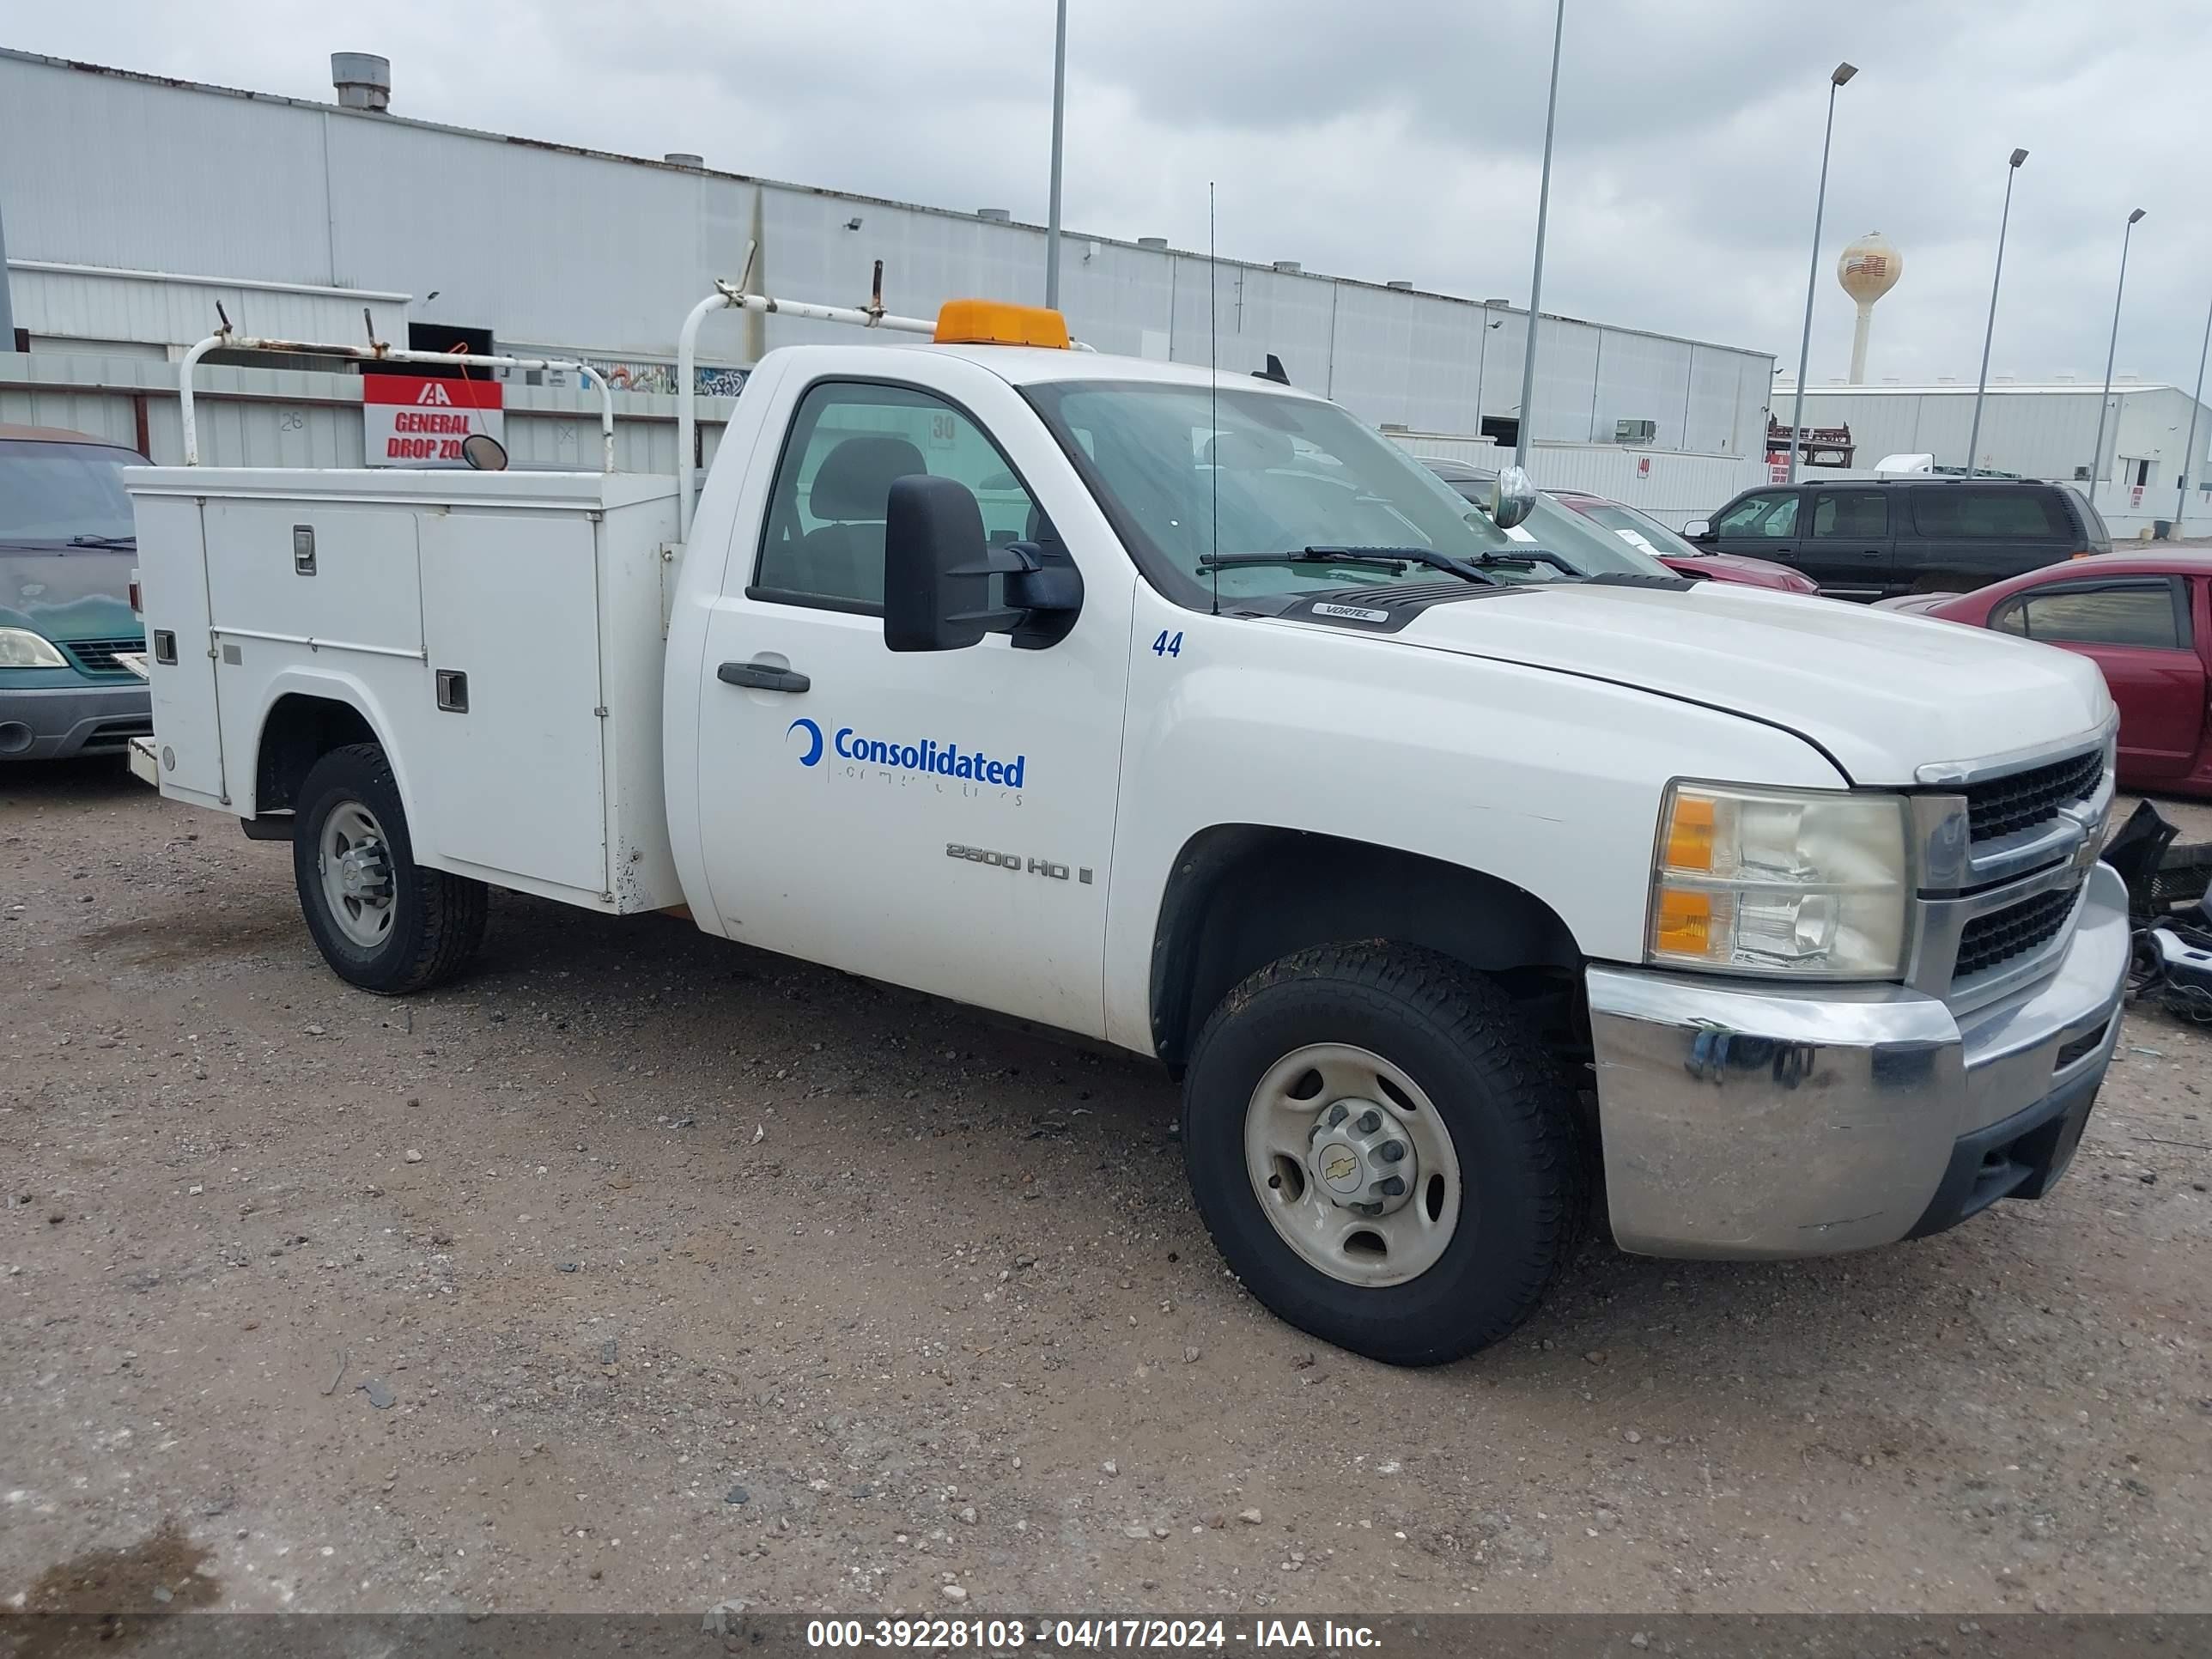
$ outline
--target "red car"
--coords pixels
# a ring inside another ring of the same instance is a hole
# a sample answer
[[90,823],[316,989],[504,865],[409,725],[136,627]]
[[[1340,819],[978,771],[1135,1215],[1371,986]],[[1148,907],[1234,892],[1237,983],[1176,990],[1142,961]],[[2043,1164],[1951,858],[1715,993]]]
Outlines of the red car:
[[1713,552],[1693,544],[1650,516],[1627,505],[1582,491],[1546,490],[1556,501],[1657,558],[1678,574],[1771,589],[1810,593],[1818,592],[1816,582],[1803,574],[1780,563],[1748,556]]
[[2212,677],[2212,551],[2174,549],[2154,552],[2078,557],[1965,593],[1917,596],[1883,602],[1882,608],[1984,627],[2075,651],[2098,662],[2121,714],[2118,780],[2124,788],[2212,796],[2212,727],[2208,726],[2208,690]]

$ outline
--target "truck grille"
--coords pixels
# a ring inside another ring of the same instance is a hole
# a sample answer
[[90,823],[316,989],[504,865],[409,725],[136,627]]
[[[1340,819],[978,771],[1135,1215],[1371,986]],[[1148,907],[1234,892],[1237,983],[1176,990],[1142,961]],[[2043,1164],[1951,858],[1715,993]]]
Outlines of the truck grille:
[[2104,757],[2101,750],[1966,786],[1964,792],[1968,804],[1970,842],[1978,843],[2039,825],[2053,817],[2060,806],[2093,796],[2103,780]]
[[1953,976],[1954,984],[2047,945],[2063,930],[2075,908],[2079,891],[2078,886],[2043,893],[1967,921],[1962,932]]
[[87,673],[119,673],[130,672],[116,659],[118,653],[144,653],[147,645],[143,636],[127,638],[61,641],[63,648]]

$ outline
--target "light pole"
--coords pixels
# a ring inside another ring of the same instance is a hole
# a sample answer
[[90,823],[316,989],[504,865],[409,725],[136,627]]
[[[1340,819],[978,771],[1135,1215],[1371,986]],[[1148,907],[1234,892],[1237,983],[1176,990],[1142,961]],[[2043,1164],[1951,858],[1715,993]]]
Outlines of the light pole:
[[1836,92],[1858,72],[1850,62],[1842,62],[1832,71],[1816,208],[1792,426],[1787,481],[1796,482],[1800,459],[1809,349],[1809,337],[1820,259],[1820,246]]
[[[2176,514],[2172,535],[2177,541],[2182,538],[2190,473],[2199,466],[2199,460],[2193,452],[2197,415],[2203,395],[2207,350],[2212,349],[2212,307],[2209,307],[2203,343],[2200,345],[2200,363],[2190,424],[2178,484]],[[2093,499],[2094,482],[2092,478]]]
[[2091,501],[2094,506],[2100,471],[2103,465],[2102,435],[2106,421],[2106,412],[2111,398],[2112,374],[2129,244],[2134,226],[2145,216],[2146,210],[2139,207],[2131,211],[2124,229],[2123,251],[2116,293],[2107,361],[2089,477]]
[[1048,308],[1059,308],[1063,137],[1065,106],[1067,0],[1058,0],[1055,39],[1054,94],[1050,149],[1050,171],[1045,306]]
[[2029,153],[2024,149],[2015,149],[2010,152],[2008,176],[1984,342],[1970,434],[1966,474],[1970,479],[1975,473],[1979,427],[1986,389],[1988,368],[2005,241],[2014,177]]
[[1554,39],[1540,192],[1539,216],[1535,238],[1521,399],[1516,429],[1515,465],[1526,470],[1532,434],[1533,395],[1537,354],[1538,321],[1546,238],[1563,27],[1565,0],[1556,0]]

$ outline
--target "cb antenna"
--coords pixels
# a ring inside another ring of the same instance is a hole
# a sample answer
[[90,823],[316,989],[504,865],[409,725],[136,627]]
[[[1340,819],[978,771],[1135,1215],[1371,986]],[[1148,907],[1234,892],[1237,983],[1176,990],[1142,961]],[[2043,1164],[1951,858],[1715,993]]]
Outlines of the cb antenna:
[[1208,277],[1209,319],[1210,423],[1213,431],[1208,445],[1212,453],[1211,489],[1212,495],[1208,566],[1212,575],[1212,614],[1218,617],[1218,484],[1222,459],[1218,441],[1221,434],[1218,421],[1218,306],[1215,296],[1216,251],[1215,231],[1215,183],[1209,180],[1209,258]]

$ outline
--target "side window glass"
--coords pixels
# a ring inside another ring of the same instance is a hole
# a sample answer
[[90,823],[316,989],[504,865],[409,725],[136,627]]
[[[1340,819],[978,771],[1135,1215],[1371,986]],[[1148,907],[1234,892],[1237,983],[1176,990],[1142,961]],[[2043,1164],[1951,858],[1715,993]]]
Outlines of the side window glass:
[[824,382],[809,389],[793,417],[770,494],[754,586],[767,597],[879,608],[884,593],[884,538],[890,489],[899,477],[920,474],[951,477],[966,485],[977,498],[988,538],[995,544],[1025,539],[1043,531],[1042,514],[994,442],[967,415],[929,394],[903,387],[852,382]]
[[1714,527],[1718,534],[1788,534],[1787,529],[1775,531],[1767,521],[1777,515],[1774,511],[1778,503],[1786,502],[1787,518],[1794,524],[1796,507],[1796,495],[1784,496],[1771,492],[1750,496],[1727,511]]
[[1991,629],[2022,637],[2027,635],[2025,602],[2018,598],[2004,603],[1991,617],[1988,625]]
[[1782,498],[1758,526],[1758,533],[1766,538],[1777,539],[1794,535],[1799,507],[1799,496],[1793,493]]
[[2065,591],[2026,596],[2021,605],[2027,636],[2040,641],[2060,643],[2099,644],[2176,649],[2180,644],[2171,589],[2165,582],[2133,587]]
[[1887,499],[1878,491],[1823,491],[1815,495],[1811,533],[1814,538],[1871,539],[1888,536],[1888,511]]

